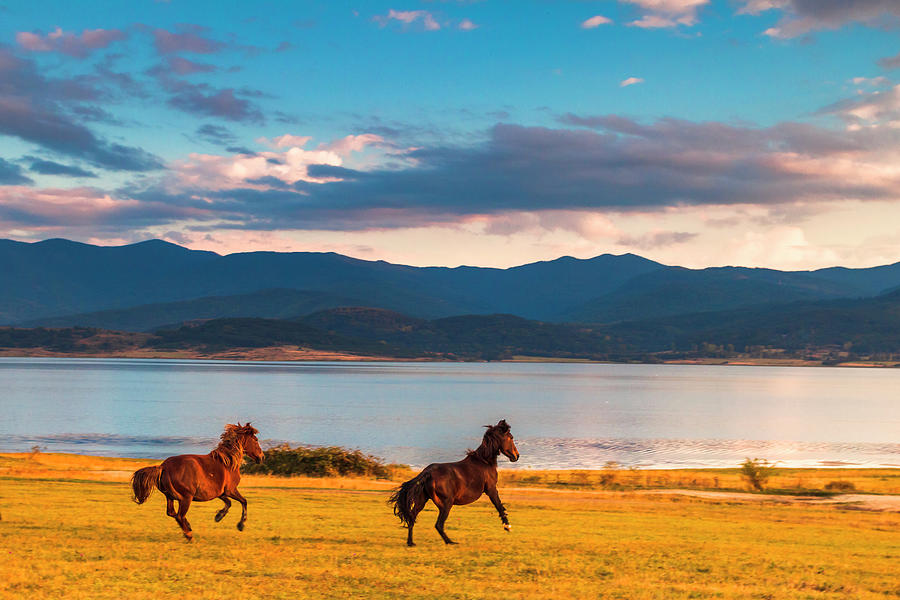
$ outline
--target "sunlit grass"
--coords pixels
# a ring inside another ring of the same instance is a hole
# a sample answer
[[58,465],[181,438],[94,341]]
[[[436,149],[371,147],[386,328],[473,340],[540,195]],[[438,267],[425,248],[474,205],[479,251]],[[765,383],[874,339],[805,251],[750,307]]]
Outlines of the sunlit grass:
[[[715,501],[624,492],[559,492],[501,486],[501,494],[509,509],[513,532],[506,535],[492,506],[486,500],[452,510],[447,530],[461,545],[445,547],[432,527],[436,513],[431,507],[422,514],[416,530],[417,548],[405,547],[405,534],[385,503],[388,482],[324,479],[313,480],[252,478],[240,487],[250,503],[248,528],[237,532],[238,506],[219,524],[212,520],[221,502],[194,503],[189,514],[196,540],[186,544],[173,520],[165,516],[163,497],[157,492],[145,506],[133,505],[126,481],[66,481],[67,472],[59,469],[56,478],[30,479],[8,475],[0,480],[0,535],[3,539],[0,596],[12,598],[397,598],[877,598],[900,597],[900,514],[845,510],[830,506],[777,505],[764,502]],[[106,463],[71,459],[79,469]]]
[[[673,488],[730,491],[750,491],[750,487],[738,468],[722,469],[637,470],[617,468],[608,468],[599,470],[571,470],[549,471],[507,470],[501,472],[501,484],[520,486],[533,486],[575,489],[616,489],[621,490]],[[900,494],[900,469],[828,469],[776,468],[767,483],[766,491],[793,494],[846,493]]]

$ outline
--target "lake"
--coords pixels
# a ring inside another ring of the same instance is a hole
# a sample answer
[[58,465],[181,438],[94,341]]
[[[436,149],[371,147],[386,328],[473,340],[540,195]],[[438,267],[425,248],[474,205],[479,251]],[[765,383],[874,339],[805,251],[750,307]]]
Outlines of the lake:
[[356,447],[393,461],[417,465],[457,459],[480,442],[482,426],[504,418],[511,424],[522,458],[513,468],[597,468],[610,461],[641,468],[736,466],[748,456],[780,461],[779,466],[900,466],[900,370],[878,369],[541,363],[266,362],[44,358],[0,358],[0,451],[26,451],[35,445],[46,451],[157,458],[180,453],[209,451],[227,422],[252,420],[265,444],[281,443]]

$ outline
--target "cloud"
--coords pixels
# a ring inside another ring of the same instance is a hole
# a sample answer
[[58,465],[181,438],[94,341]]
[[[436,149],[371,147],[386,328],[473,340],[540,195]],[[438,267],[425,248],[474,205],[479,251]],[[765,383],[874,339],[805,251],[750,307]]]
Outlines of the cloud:
[[205,85],[191,85],[182,83],[171,87],[176,91],[168,100],[169,105],[182,111],[203,116],[217,117],[233,121],[242,122],[263,123],[264,119],[262,112],[250,101],[237,96],[234,89],[213,89]]
[[853,23],[859,23],[869,26],[881,26],[896,25],[900,16],[900,4],[895,0],[741,0],[742,4],[738,10],[739,14],[757,15],[765,11],[774,10],[782,11],[783,15],[775,26],[766,30],[765,35],[775,38],[788,39],[795,38],[819,30],[835,30]]
[[464,19],[457,25],[458,29],[465,31],[472,31],[480,26],[476,24],[469,19]]
[[271,140],[264,137],[258,138],[256,141],[261,144],[274,148],[299,147],[305,146],[312,138],[311,136],[297,136],[289,134],[284,134],[284,135],[271,139]]
[[360,152],[367,146],[372,145],[383,144],[384,140],[381,136],[373,134],[362,134],[360,135],[350,135],[322,146],[319,148],[333,151],[344,157],[352,152]]
[[900,68],[900,52],[896,56],[882,58],[877,61],[877,64],[883,68],[888,69],[895,69]]
[[627,246],[643,250],[649,250],[685,243],[697,237],[698,233],[673,231],[656,231],[639,236],[625,235],[616,240],[619,245]]
[[[485,143],[461,146],[437,146],[411,151],[409,163],[399,167],[348,168],[344,157],[323,148],[311,151],[297,148],[245,158],[191,155],[189,163],[175,167],[181,175],[178,189],[150,188],[131,192],[137,197],[178,206],[198,206],[229,221],[228,228],[369,230],[456,223],[476,217],[506,216],[490,225],[495,231],[517,226],[512,214],[568,211],[572,213],[646,213],[677,207],[742,205],[775,206],[843,200],[900,200],[900,131],[834,131],[794,122],[759,128],[668,119],[646,124],[615,115],[586,117],[566,115],[562,122],[587,129],[558,129],[504,125],[493,126]],[[676,231],[626,241],[645,247],[686,242],[691,233]]]
[[196,130],[196,135],[206,141],[214,144],[227,145],[233,143],[235,139],[233,133],[226,128],[218,125],[207,124],[200,127]]
[[48,79],[38,72],[33,62],[17,57],[7,48],[0,45],[0,134],[16,137],[26,142],[37,144],[50,151],[84,160],[95,166],[111,170],[134,171],[146,171],[161,168],[162,164],[158,158],[142,149],[108,141],[98,136],[81,123],[84,115],[74,118],[71,114],[90,107],[83,104],[105,98],[104,92],[80,79]]
[[183,220],[188,231],[238,229],[261,231],[287,230],[358,231],[434,226],[472,227],[500,235],[537,227],[577,233],[580,237],[646,249],[678,246],[695,235],[679,223],[640,234],[620,231],[605,215],[635,216],[732,206],[753,207],[788,214],[838,201],[900,201],[900,129],[885,127],[838,130],[797,123],[782,123],[768,127],[671,119],[643,122],[617,115],[560,115],[557,128],[499,124],[472,142],[455,144],[437,143],[401,152],[380,136],[365,132],[314,145],[309,137],[292,134],[258,140],[271,148],[250,154],[193,154],[173,164],[165,177],[145,178],[113,192],[82,188],[77,201],[58,191],[45,198],[18,187],[17,224],[35,220],[49,227],[74,214],[88,224],[89,216],[72,208],[97,204],[98,226],[143,227],[150,223],[169,228]]
[[424,10],[404,11],[398,11],[391,8],[387,15],[377,16],[373,19],[383,27],[387,26],[392,21],[396,21],[404,24],[404,26],[409,26],[420,21],[425,31],[436,31],[441,29],[441,26],[430,12]]
[[33,172],[46,175],[53,175],[74,177],[97,178],[96,174],[76,166],[70,165],[66,165],[52,161],[29,157],[31,163],[29,168]]
[[881,87],[890,84],[890,80],[882,76],[872,78],[860,77],[855,77],[850,80],[854,85],[863,86],[863,85],[871,87]]
[[179,75],[186,75],[198,73],[204,73],[213,72],[217,70],[216,66],[208,64],[199,63],[177,56],[169,56],[167,60],[169,70]]
[[176,26],[176,31],[170,31],[160,28],[154,28],[144,25],[139,25],[138,29],[149,33],[153,37],[156,50],[161,55],[180,53],[212,54],[220,52],[228,47],[225,43],[201,35],[208,31],[206,27],[190,24],[181,24]]
[[4,159],[0,158],[0,185],[29,185],[35,183],[30,178],[24,175],[20,166]]
[[[346,158],[367,148],[384,144],[383,138],[373,134],[350,135],[331,142],[321,144],[312,151],[304,148],[311,140],[311,136],[301,136],[286,134],[271,139],[258,137],[257,142],[270,147],[274,151],[263,151],[250,154],[240,153],[230,156],[193,153],[188,159],[173,165],[181,182],[189,186],[220,190],[240,187],[249,183],[255,187],[285,188],[289,184],[300,182],[321,183],[332,181],[348,176],[352,171],[342,167]],[[340,172],[327,172],[328,168],[341,168]]]
[[75,58],[83,59],[95,50],[105,48],[114,42],[126,39],[127,35],[122,31],[115,29],[106,30],[102,29],[85,30],[79,35],[69,32],[65,32],[58,26],[55,30],[45,35],[41,32],[18,32],[15,37],[17,42],[22,49],[32,52],[59,52]]
[[584,29],[592,29],[604,24],[611,24],[612,20],[604,16],[600,15],[596,15],[587,19],[580,24],[580,27]]
[[637,84],[644,83],[644,78],[630,77],[620,82],[619,87],[625,87]]
[[711,0],[620,0],[620,2],[633,5],[644,10],[643,17],[629,23],[628,25],[641,28],[668,28],[680,26],[692,26],[698,22],[697,14],[700,8],[708,4]]
[[819,114],[828,114],[837,116],[846,122],[850,128],[871,127],[881,127],[900,128],[900,84],[888,89],[869,92],[863,92],[854,97],[840,101],[820,109]]
[[167,56],[166,61],[168,66],[158,65],[145,72],[155,78],[160,87],[169,94],[167,105],[190,114],[224,119],[236,122],[263,124],[265,120],[262,110],[251,98],[265,98],[266,94],[258,90],[247,88],[218,88],[206,83],[195,83],[179,77],[196,73],[216,71],[217,67],[192,61],[176,56]]
[[78,230],[87,230],[93,235],[110,232],[120,233],[122,229],[164,224],[172,221],[209,217],[201,207],[179,206],[147,200],[139,200],[131,198],[119,198],[99,189],[88,187],[65,189],[46,188],[40,189],[10,185],[0,188],[0,227],[5,229],[22,228],[51,237],[59,233]]

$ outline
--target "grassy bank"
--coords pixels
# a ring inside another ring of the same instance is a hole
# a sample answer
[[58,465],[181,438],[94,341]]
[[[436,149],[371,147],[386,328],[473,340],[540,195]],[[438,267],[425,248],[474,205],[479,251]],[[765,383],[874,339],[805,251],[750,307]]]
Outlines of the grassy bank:
[[[638,470],[631,469],[607,468],[596,470],[569,470],[547,471],[509,470],[501,472],[501,484],[516,486],[527,486],[581,490],[608,490],[625,491],[674,488],[693,490],[746,491],[750,489],[739,468],[721,469]],[[766,492],[773,493],[807,495],[821,495],[840,493],[900,494],[900,469],[860,469],[838,468],[805,469],[801,468],[782,469],[776,468],[767,483]]]
[[518,473],[505,471],[501,494],[510,511],[514,531],[507,535],[487,500],[452,510],[447,530],[461,545],[445,547],[431,527],[437,514],[431,507],[423,513],[417,532],[418,548],[405,548],[404,533],[384,502],[392,482],[367,479],[248,477],[241,487],[250,504],[247,531],[236,531],[237,507],[219,524],[212,519],[221,502],[194,503],[189,514],[197,541],[185,544],[157,492],[145,506],[130,502],[127,475],[146,461],[46,455],[34,458],[5,454],[0,461],[0,533],[5,541],[0,596],[12,598],[257,598],[550,598],[883,598],[900,596],[896,566],[900,557],[900,513],[870,512],[817,505],[773,504],[756,495],[754,502],[646,494],[635,491],[561,491],[519,487]]
[[[617,468],[611,464],[609,468],[593,470],[560,470],[500,469],[500,486],[590,491],[625,491],[671,489],[723,491],[749,491],[749,487],[738,469],[698,469],[652,470]],[[32,454],[18,453],[0,454],[0,477],[127,481],[133,471],[143,466],[158,464],[158,460],[133,459],[36,452]],[[810,494],[815,495],[836,493],[900,494],[900,469],[854,469],[850,468],[790,469],[776,468],[767,485],[768,493]],[[385,465],[357,451],[347,451],[337,448],[306,449],[300,459],[330,459],[305,468],[307,472],[323,474],[352,473],[350,477],[291,477],[291,485],[302,483],[305,487],[344,486],[353,481],[364,481],[366,486],[391,486],[415,475],[416,471],[402,465]],[[245,479],[261,486],[286,484],[284,478],[247,475],[247,471],[256,471],[262,474],[289,470],[280,468],[286,461],[278,460],[279,448],[268,450],[269,459],[262,465],[245,464]],[[335,464],[336,458],[355,459],[350,469],[341,464]]]

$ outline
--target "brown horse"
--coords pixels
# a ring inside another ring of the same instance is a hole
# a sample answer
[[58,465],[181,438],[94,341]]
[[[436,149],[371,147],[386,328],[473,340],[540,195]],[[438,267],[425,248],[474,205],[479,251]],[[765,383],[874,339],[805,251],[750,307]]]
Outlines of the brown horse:
[[[167,458],[161,465],[143,468],[136,471],[132,478],[133,500],[140,505],[147,500],[155,487],[163,493],[167,500],[167,515],[174,518],[181,528],[185,537],[191,542],[193,536],[191,526],[185,517],[192,501],[208,501],[218,497],[226,504],[215,516],[215,522],[220,521],[229,511],[232,498],[242,504],[242,516],[237,525],[238,530],[243,530],[247,515],[247,500],[236,490],[240,480],[240,466],[245,454],[259,463],[265,458],[256,436],[258,432],[249,422],[245,425],[226,425],[220,444],[207,455],[180,455]],[[173,505],[176,499],[179,504],[177,513]]]
[[494,426],[488,426],[481,444],[476,450],[467,452],[466,459],[452,463],[438,463],[429,465],[416,477],[402,484],[392,495],[389,501],[394,505],[394,513],[408,529],[407,545],[414,546],[413,529],[417,516],[430,498],[439,511],[435,527],[446,544],[455,544],[444,532],[444,524],[452,506],[470,504],[486,493],[497,510],[506,532],[511,529],[505,509],[500,500],[497,489],[497,458],[501,452],[513,462],[518,460],[519,454],[510,431],[510,427],[504,419]]

